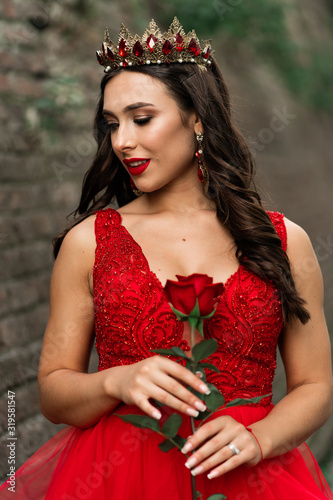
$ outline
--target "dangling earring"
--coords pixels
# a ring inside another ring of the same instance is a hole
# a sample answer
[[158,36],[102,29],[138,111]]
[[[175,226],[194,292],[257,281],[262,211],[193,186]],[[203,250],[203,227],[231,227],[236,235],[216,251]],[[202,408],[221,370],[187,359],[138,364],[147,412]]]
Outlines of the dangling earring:
[[203,162],[202,156],[203,154],[202,146],[203,138],[203,134],[199,131],[196,135],[196,139],[198,144],[197,147],[196,155],[198,159],[198,175],[199,181],[204,184],[203,185],[205,193],[209,192],[208,191],[209,181],[209,174],[207,169]]
[[144,193],[138,189],[137,188],[132,178],[130,176],[130,185],[132,190],[136,197],[138,197],[142,195]]

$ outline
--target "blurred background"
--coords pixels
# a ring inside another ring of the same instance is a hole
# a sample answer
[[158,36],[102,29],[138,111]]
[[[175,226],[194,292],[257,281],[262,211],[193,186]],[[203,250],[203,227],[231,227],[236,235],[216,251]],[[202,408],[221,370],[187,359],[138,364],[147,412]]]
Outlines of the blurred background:
[[[0,0],[0,7],[0,259],[0,476],[3,480],[8,468],[5,444],[7,436],[7,389],[16,391],[17,467],[61,428],[48,422],[40,413],[36,380],[40,348],[48,313],[48,287],[53,265],[51,240],[66,224],[66,218],[77,206],[83,174],[88,168],[96,150],[92,132],[92,123],[103,71],[96,61],[95,50],[100,48],[105,26],[109,27],[111,38],[115,39],[121,22],[140,35],[152,17],[166,30],[174,17],[178,16],[186,31],[194,28],[200,38],[213,38],[215,53],[232,95],[235,119],[249,143],[257,163],[260,189],[268,208],[282,212],[305,229],[310,236],[323,272],[326,293],[325,304],[328,326],[333,331],[333,231],[333,180],[332,157],[333,125],[333,0],[145,0],[40,0],[36,3],[29,0]],[[320,462],[328,481],[333,484],[333,418],[309,440],[310,447]],[[275,402],[285,393],[284,378],[280,362],[274,387]],[[96,369],[96,359],[94,354],[91,369]]]

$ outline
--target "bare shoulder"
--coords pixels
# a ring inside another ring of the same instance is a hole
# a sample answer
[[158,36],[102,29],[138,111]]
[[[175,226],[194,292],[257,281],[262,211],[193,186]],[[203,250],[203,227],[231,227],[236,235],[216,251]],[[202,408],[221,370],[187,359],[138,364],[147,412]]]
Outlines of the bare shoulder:
[[89,288],[91,288],[93,265],[94,267],[96,245],[95,234],[95,222],[96,216],[92,215],[75,226],[68,232],[63,241],[56,259],[53,274],[55,276],[62,276],[73,283],[76,279],[89,284]]
[[81,254],[88,254],[95,251],[96,244],[95,237],[95,223],[96,215],[92,215],[87,218],[72,228],[67,234],[64,239],[60,249],[59,255],[60,257],[60,253],[68,252],[73,253],[77,252]]
[[289,259],[293,260],[295,257],[297,260],[297,256],[300,258],[310,254],[314,256],[314,253],[311,241],[307,233],[302,227],[295,223],[285,217],[284,220],[286,228],[287,236],[287,252]]
[[287,254],[290,261],[291,270],[295,280],[296,285],[302,286],[306,283],[308,287],[312,288],[312,292],[316,288],[322,295],[322,276],[319,264],[309,236],[303,228],[295,223],[286,218],[285,217],[285,222],[287,233]]

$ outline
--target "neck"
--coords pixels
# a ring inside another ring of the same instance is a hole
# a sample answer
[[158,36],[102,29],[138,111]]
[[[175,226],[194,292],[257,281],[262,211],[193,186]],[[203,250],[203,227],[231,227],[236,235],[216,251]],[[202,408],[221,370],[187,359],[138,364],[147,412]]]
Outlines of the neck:
[[142,201],[146,206],[148,211],[156,213],[159,212],[167,211],[181,214],[192,213],[203,210],[216,211],[216,205],[204,192],[202,184],[189,186],[166,186],[159,190],[149,193],[145,193],[142,197]]

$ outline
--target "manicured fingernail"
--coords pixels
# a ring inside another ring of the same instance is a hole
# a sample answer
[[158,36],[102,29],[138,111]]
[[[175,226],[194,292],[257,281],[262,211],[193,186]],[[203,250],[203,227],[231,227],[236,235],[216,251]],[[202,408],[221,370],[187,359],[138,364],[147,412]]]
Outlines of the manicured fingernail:
[[161,414],[158,410],[154,410],[152,413],[152,415],[155,419],[159,420],[160,419],[162,415]]
[[185,464],[186,467],[190,469],[191,468],[195,465],[196,465],[197,461],[198,460],[194,457],[190,457],[190,458]]
[[198,411],[191,408],[190,408],[186,410],[187,414],[191,416],[196,417],[200,414],[199,413]]
[[203,376],[203,375],[200,371],[196,371],[196,376],[199,376],[197,377],[202,378]]
[[207,475],[208,479],[212,479],[218,476],[218,471],[214,470],[212,471]]
[[199,474],[203,471],[203,466],[199,466],[197,467],[193,470],[191,472],[192,475],[195,476]]
[[190,451],[193,447],[193,445],[189,442],[185,444],[181,450],[182,453],[185,454]]
[[200,401],[196,401],[194,404],[197,409],[202,412],[206,410],[207,409],[205,405],[201,402]]
[[199,387],[201,391],[208,395],[212,392],[210,390],[205,384],[201,384]]

